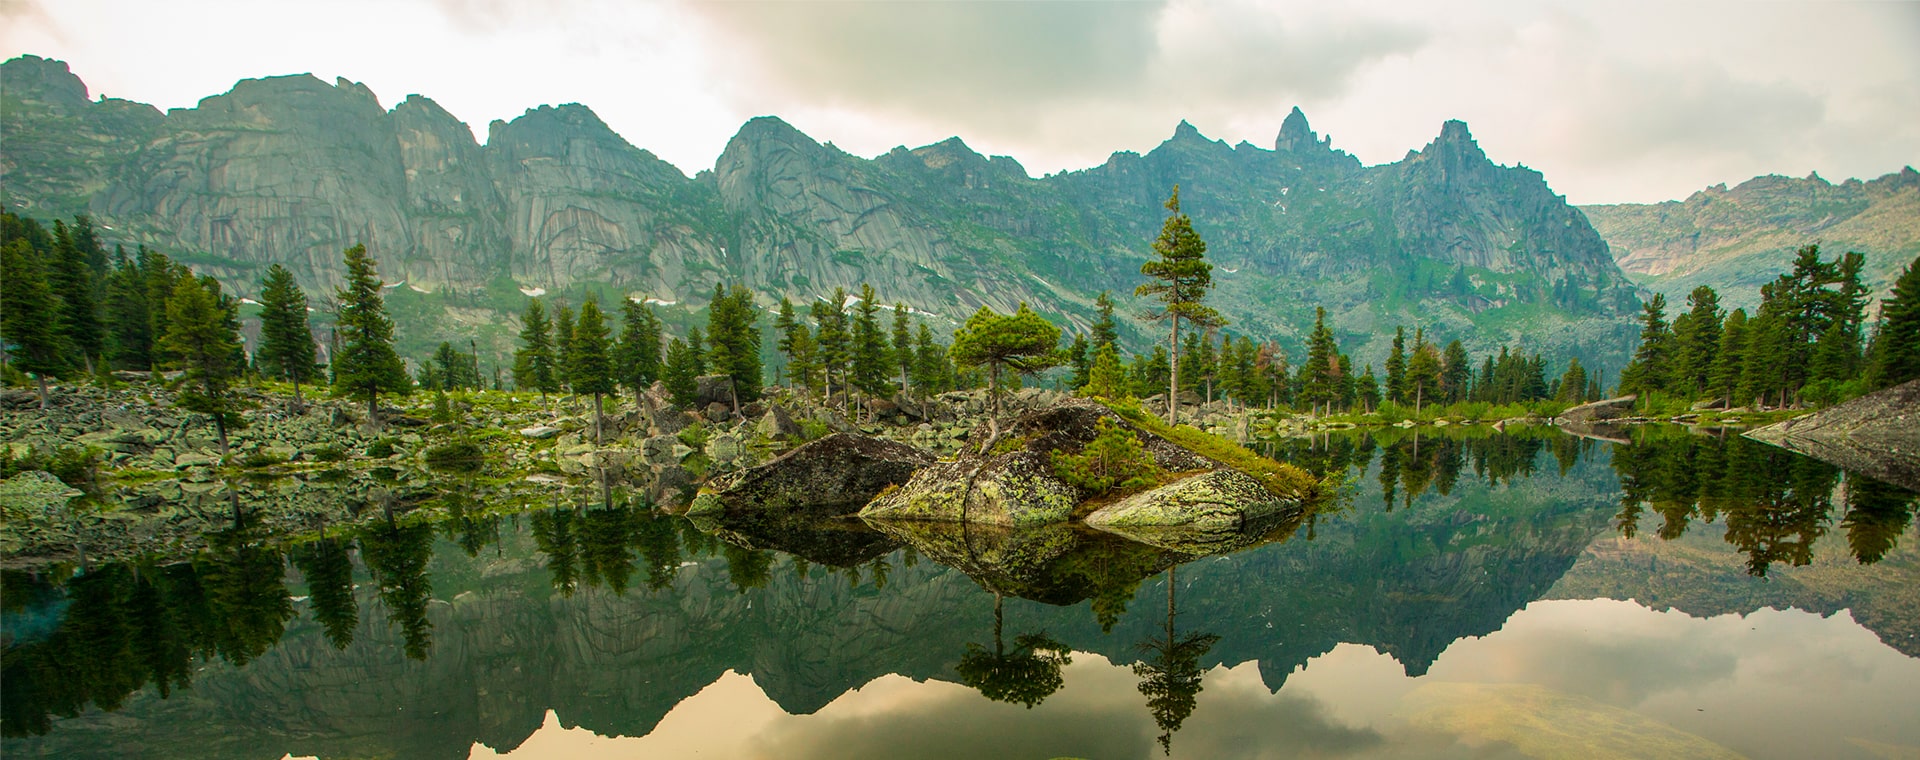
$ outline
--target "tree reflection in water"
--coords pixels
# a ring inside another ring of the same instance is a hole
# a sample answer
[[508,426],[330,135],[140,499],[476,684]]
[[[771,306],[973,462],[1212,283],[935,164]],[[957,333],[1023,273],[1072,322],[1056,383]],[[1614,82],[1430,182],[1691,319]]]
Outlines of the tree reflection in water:
[[1162,733],[1157,739],[1165,754],[1170,754],[1172,736],[1195,710],[1204,672],[1198,662],[1221,637],[1198,631],[1182,635],[1176,633],[1175,568],[1166,570],[1167,606],[1164,638],[1142,641],[1139,647],[1147,657],[1133,665],[1133,672],[1142,679],[1137,689],[1147,697],[1147,705]]
[[1068,646],[1051,638],[1043,631],[1016,636],[1014,650],[1008,651],[1003,644],[1003,594],[995,593],[993,649],[969,642],[955,669],[963,684],[976,689],[984,696],[995,701],[1020,704],[1030,709],[1064,686],[1062,668],[1072,662]]

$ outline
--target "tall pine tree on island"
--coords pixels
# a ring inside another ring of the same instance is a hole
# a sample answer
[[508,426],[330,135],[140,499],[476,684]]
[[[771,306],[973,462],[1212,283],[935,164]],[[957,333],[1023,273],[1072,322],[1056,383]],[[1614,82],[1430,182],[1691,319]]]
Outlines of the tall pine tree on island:
[[13,368],[35,378],[41,409],[50,408],[48,378],[65,371],[67,367],[61,331],[60,304],[49,289],[38,255],[26,239],[13,237],[0,246],[0,347]]
[[1179,359],[1182,319],[1195,328],[1224,325],[1225,321],[1217,312],[1201,303],[1212,284],[1210,263],[1205,260],[1206,244],[1192,226],[1191,219],[1180,210],[1179,186],[1175,185],[1165,207],[1170,211],[1159,236],[1151,245],[1158,257],[1143,264],[1140,272],[1154,280],[1136,287],[1136,295],[1156,297],[1164,306],[1153,316],[1169,321],[1170,376],[1167,409],[1169,425],[1177,424],[1180,386]]
[[261,343],[255,354],[255,361],[263,373],[292,381],[294,388],[293,408],[297,412],[304,407],[301,386],[303,382],[310,382],[319,372],[316,356],[316,345],[309,326],[307,299],[295,282],[290,271],[277,263],[271,266],[261,283]]
[[608,347],[608,330],[596,300],[590,298],[582,304],[570,344],[571,350],[567,368],[568,379],[574,393],[592,393],[594,404],[596,446],[603,442],[604,420],[603,396],[616,390]]
[[162,340],[175,365],[185,371],[186,386],[179,395],[177,406],[212,417],[223,456],[229,451],[228,429],[234,426],[240,406],[231,389],[241,367],[235,360],[239,337],[223,305],[218,282],[209,276],[198,280],[188,278],[180,280],[167,304],[168,330]]
[[544,407],[547,402],[547,394],[557,390],[555,357],[550,326],[544,307],[538,299],[530,299],[522,318],[522,327],[519,337],[520,346],[515,350],[512,374],[517,388],[524,390],[538,390]]
[[382,393],[405,395],[412,391],[412,383],[393,347],[393,323],[386,313],[381,293],[382,285],[375,263],[361,243],[343,252],[348,276],[346,286],[336,291],[339,308],[335,323],[340,347],[333,360],[333,388],[336,395],[363,400],[367,406],[367,425],[379,428],[377,398]]

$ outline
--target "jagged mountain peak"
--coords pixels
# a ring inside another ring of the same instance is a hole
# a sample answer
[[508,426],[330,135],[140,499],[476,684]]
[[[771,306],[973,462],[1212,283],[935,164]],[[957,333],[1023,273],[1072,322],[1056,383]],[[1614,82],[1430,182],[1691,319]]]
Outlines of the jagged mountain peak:
[[1275,151],[1294,153],[1311,149],[1327,149],[1330,141],[1322,140],[1311,128],[1307,118],[1299,107],[1295,105],[1284,120],[1275,141]]
[[66,62],[33,55],[22,55],[0,64],[0,79],[9,95],[15,97],[28,96],[36,100],[68,107],[83,105],[89,101],[89,91],[84,81],[72,73]]

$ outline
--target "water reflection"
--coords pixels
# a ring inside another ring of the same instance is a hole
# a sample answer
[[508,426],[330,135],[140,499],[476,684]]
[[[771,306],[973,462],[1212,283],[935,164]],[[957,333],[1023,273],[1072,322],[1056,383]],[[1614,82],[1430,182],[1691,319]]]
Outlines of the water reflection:
[[[1104,660],[1131,672],[1162,754],[1177,753],[1176,734],[1212,709],[1201,691],[1217,668],[1251,662],[1270,691],[1346,643],[1373,647],[1418,679],[1459,641],[1497,632],[1522,608],[1579,578],[1584,595],[1642,599],[1685,587],[1727,612],[1793,606],[1829,614],[1845,608],[1888,643],[1908,634],[1920,564],[1911,540],[1914,494],[1736,438],[1649,430],[1622,446],[1525,429],[1499,435],[1465,430],[1389,431],[1272,443],[1274,452],[1324,472],[1346,471],[1356,493],[1347,511],[1272,524],[1231,537],[1164,534],[1121,537],[1064,526],[1027,531],[928,523],[795,522],[699,523],[655,514],[643,498],[604,488],[587,502],[507,515],[465,496],[455,480],[439,498],[441,519],[383,521],[292,546],[273,545],[245,522],[219,533],[192,559],[5,574],[4,726],[9,754],[112,755],[98,731],[63,730],[111,711],[153,746],[194,747],[216,735],[278,754],[460,756],[476,741],[510,749],[535,730],[549,707],[602,733],[645,734],[678,703],[729,671],[746,674],[786,712],[808,714],[886,673],[961,684],[989,700],[1039,711],[1072,691],[1076,663]],[[1594,555],[1609,540],[1719,547],[1731,566],[1775,581],[1743,587],[1662,555],[1657,577],[1634,555]],[[1819,558],[1838,550],[1854,573],[1838,575]],[[367,679],[396,684],[391,693],[368,694],[353,685]],[[1822,580],[1794,585],[1791,569],[1811,565]],[[439,711],[448,716],[422,725],[404,718]],[[168,698],[192,684],[197,702]]]

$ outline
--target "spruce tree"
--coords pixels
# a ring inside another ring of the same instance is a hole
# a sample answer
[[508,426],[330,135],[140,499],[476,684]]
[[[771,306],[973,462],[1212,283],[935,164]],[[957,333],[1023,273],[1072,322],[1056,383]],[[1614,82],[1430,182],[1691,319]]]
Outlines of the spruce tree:
[[903,302],[896,302],[893,309],[893,318],[890,343],[888,356],[899,372],[899,392],[904,396],[908,391],[912,366],[914,362],[914,354],[908,308]]
[[368,256],[364,245],[357,244],[343,253],[348,276],[346,286],[336,292],[339,310],[335,321],[341,346],[333,361],[334,379],[333,386],[335,394],[365,400],[369,426],[379,427],[377,400],[381,392],[405,395],[411,391],[412,384],[393,346],[393,323],[387,315],[381,293],[382,285],[374,260]]
[[1568,367],[1559,380],[1559,386],[1555,400],[1561,402],[1575,404],[1581,403],[1588,386],[1587,373],[1580,363],[1577,357],[1570,359]]
[[1898,278],[1889,296],[1882,301],[1881,322],[1874,342],[1873,363],[1870,369],[1870,382],[1874,388],[1891,387],[1920,377],[1920,257],[1916,257]]
[[623,316],[623,328],[617,351],[616,366],[620,381],[634,391],[637,406],[643,392],[659,378],[662,368],[661,323],[650,306],[627,299],[622,302]]
[[538,299],[530,299],[523,315],[518,347],[515,352],[512,373],[516,386],[523,390],[537,390],[541,395],[543,406],[550,391],[557,391],[556,362],[549,324],[544,307]]
[[1857,253],[1847,253],[1837,261],[1836,281],[1840,288],[1828,294],[1827,314],[1828,322],[1817,338],[1812,354],[1810,372],[1811,379],[1835,385],[1854,379],[1861,374],[1863,357],[1861,344],[1865,325],[1865,309],[1869,294],[1860,277],[1865,258]]
[[1644,396],[1667,388],[1672,352],[1672,334],[1664,314],[1666,302],[1663,294],[1657,293],[1642,306],[1640,344],[1633,358],[1623,371],[1620,384],[1622,393],[1637,393]]
[[570,388],[570,379],[568,369],[574,361],[574,350],[572,345],[575,318],[571,308],[561,304],[556,310],[554,317],[554,368],[553,373],[556,392]]
[[53,256],[47,267],[49,286],[61,305],[61,328],[68,347],[75,352],[88,373],[92,373],[94,360],[104,354],[105,340],[99,317],[93,270],[87,255],[76,245],[68,228],[61,220],[55,220]]
[[1747,333],[1747,316],[1744,309],[1736,309],[1724,318],[1709,374],[1708,391],[1728,406],[1732,406],[1739,389],[1745,367],[1744,361],[1749,340]]
[[1117,349],[1112,342],[1103,342],[1094,350],[1088,373],[1088,381],[1080,390],[1082,395],[1099,398],[1114,399],[1130,398],[1131,394],[1126,392],[1126,377],[1120,362]]
[[[836,288],[831,302],[815,301],[811,306],[811,315],[816,325],[815,338],[818,348],[818,361],[823,373],[823,386],[827,402],[832,403],[834,389],[839,386],[845,394],[846,380],[846,369],[852,361],[852,352],[844,307],[846,295],[843,289]],[[839,383],[834,382],[837,373],[840,379]]]
[[752,292],[738,283],[726,289],[716,283],[709,310],[708,351],[708,372],[729,376],[733,390],[733,409],[738,413],[740,403],[758,400],[762,386],[761,339]]
[[116,248],[113,270],[107,279],[106,296],[104,300],[109,362],[113,367],[131,370],[147,370],[153,367],[152,350],[154,339],[144,276],[137,260],[127,256],[124,249]]
[[166,303],[178,282],[191,277],[191,272],[183,265],[173,261],[162,253],[142,248],[140,252],[140,265],[145,280],[147,312],[151,321],[147,332],[154,343],[149,357],[153,363],[147,368],[155,369],[166,360],[166,352],[160,341],[167,331]]
[[1423,331],[1417,330],[1415,342],[1408,364],[1406,382],[1413,401],[1416,416],[1420,413],[1425,403],[1430,399],[1435,398],[1439,389],[1442,366],[1442,360],[1439,352],[1432,344],[1425,342]]
[[924,393],[938,393],[948,389],[952,373],[946,348],[936,342],[929,327],[924,323],[920,323],[917,328],[915,339],[913,378],[914,385]]
[[569,383],[575,393],[592,393],[594,404],[596,446],[603,443],[604,425],[603,396],[616,391],[608,343],[609,333],[597,301],[589,297],[582,305],[572,335],[570,360],[566,368]]
[[1386,386],[1385,391],[1386,397],[1396,403],[1406,403],[1406,393],[1405,374],[1406,366],[1405,343],[1405,331],[1403,326],[1396,326],[1390,354],[1385,363]]
[[304,405],[301,388],[303,382],[310,383],[319,371],[316,355],[316,345],[309,326],[307,299],[295,282],[290,271],[277,263],[271,266],[261,283],[261,342],[254,359],[264,374],[289,380],[294,386],[294,409],[298,412]]
[[1140,272],[1154,280],[1136,287],[1136,295],[1156,297],[1164,305],[1154,316],[1169,321],[1169,346],[1170,350],[1168,404],[1167,409],[1169,425],[1177,424],[1179,385],[1179,343],[1183,318],[1193,327],[1223,326],[1226,322],[1217,312],[1201,303],[1212,284],[1211,277],[1212,265],[1205,260],[1206,244],[1192,226],[1191,219],[1180,210],[1179,188],[1176,184],[1165,206],[1170,213],[1152,247],[1158,257],[1143,264]]
[[1117,344],[1117,325],[1114,319],[1114,313],[1115,305],[1111,298],[1109,291],[1102,291],[1095,299],[1096,312],[1099,318],[1093,325],[1091,329],[1091,341],[1094,349],[1103,344]]
[[788,385],[795,388],[811,388],[813,373],[811,350],[813,346],[810,329],[799,317],[791,300],[783,295],[778,309],[774,325],[776,336],[776,347],[786,359]]
[[212,417],[223,456],[229,451],[228,433],[241,406],[230,389],[242,366],[234,361],[239,337],[222,305],[218,282],[209,277],[201,280],[181,279],[167,305],[169,330],[162,339],[176,366],[184,370],[186,386],[180,393],[177,403],[180,407]]
[[851,371],[852,383],[856,388],[872,397],[883,397],[889,392],[890,363],[885,334],[880,325],[876,295],[871,285],[863,283],[852,323],[852,336],[853,362]]
[[1470,384],[1471,373],[1470,360],[1460,340],[1454,340],[1448,343],[1442,355],[1441,370],[1438,386],[1439,395],[1448,403],[1456,403],[1466,400]]
[[1719,308],[1717,293],[1711,288],[1703,285],[1696,288],[1689,295],[1690,311],[1675,318],[1672,325],[1672,356],[1671,391],[1695,397],[1707,391],[1711,378],[1714,357],[1718,352],[1722,329],[1723,316]]
[[697,396],[697,378],[700,373],[699,350],[678,338],[672,338],[668,344],[662,376],[663,384],[674,404],[683,408],[691,407]]
[[35,377],[41,409],[49,408],[48,378],[64,372],[68,367],[61,331],[61,305],[49,289],[39,258],[27,239],[13,237],[0,246],[0,345],[14,368]]
[[1361,404],[1363,412],[1370,413],[1378,406],[1381,400],[1379,382],[1375,375],[1373,367],[1369,364],[1354,384],[1356,400]]
[[1298,400],[1308,406],[1310,412],[1319,412],[1323,407],[1330,414],[1332,404],[1338,394],[1336,379],[1338,368],[1338,348],[1331,330],[1325,324],[1326,313],[1324,307],[1316,307],[1316,321],[1308,339],[1308,356],[1306,362],[1300,366]]

